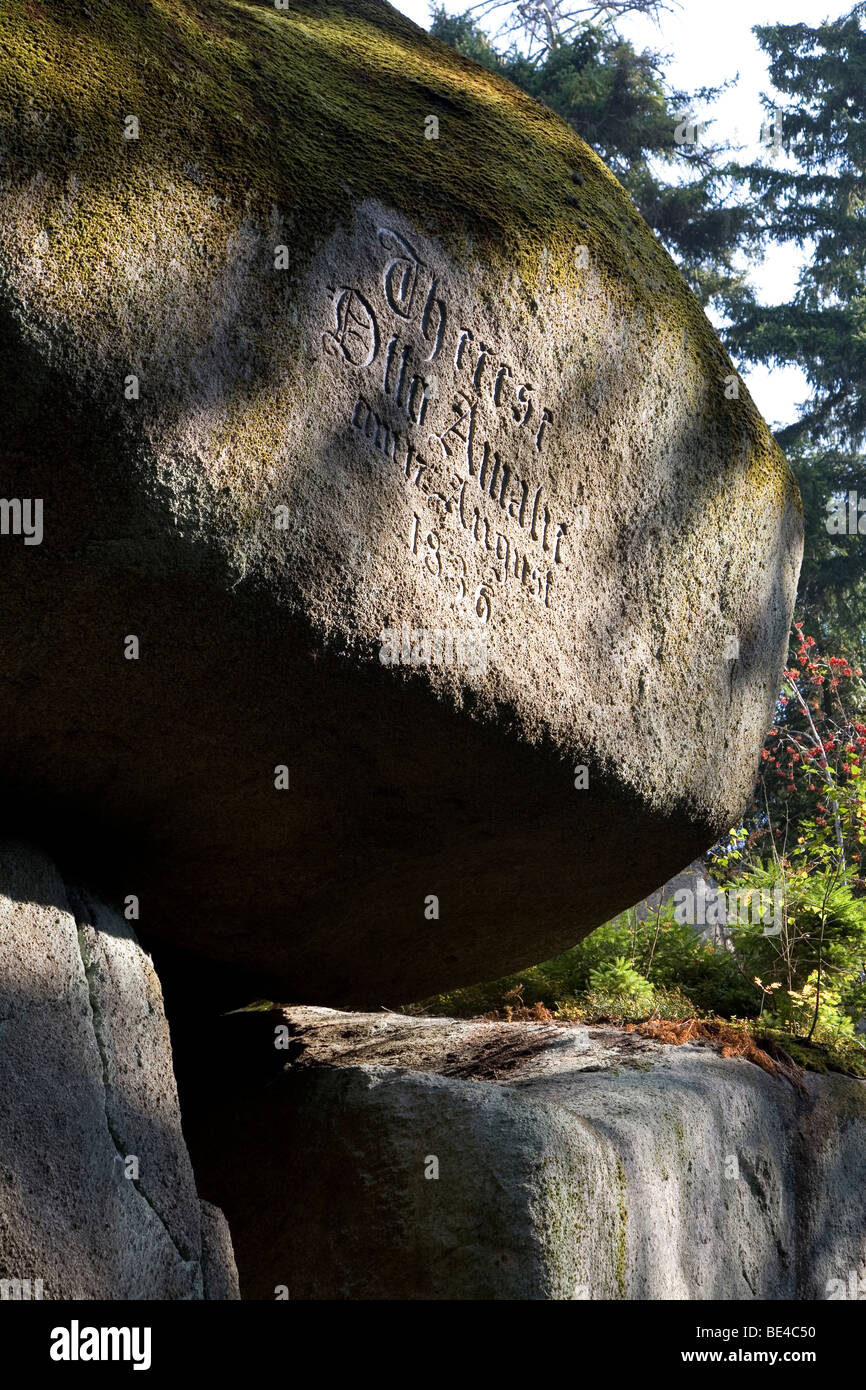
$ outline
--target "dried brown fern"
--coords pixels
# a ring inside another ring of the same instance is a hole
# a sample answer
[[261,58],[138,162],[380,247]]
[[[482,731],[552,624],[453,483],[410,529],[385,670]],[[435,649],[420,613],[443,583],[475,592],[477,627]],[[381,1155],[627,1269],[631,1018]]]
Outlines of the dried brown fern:
[[802,1069],[789,1054],[771,1039],[762,1039],[760,1046],[746,1029],[720,1020],[706,1020],[692,1018],[680,1021],[650,1019],[643,1023],[626,1025],[625,1030],[665,1043],[676,1044],[705,1041],[718,1048],[723,1057],[742,1057],[760,1067],[775,1079],[786,1080],[802,1095],[806,1094]]
[[525,1004],[523,998],[524,985],[519,983],[503,995],[503,1008],[482,1014],[483,1021],[494,1022],[551,1022],[554,1017],[553,1012],[540,1001],[536,1001],[531,1007]]

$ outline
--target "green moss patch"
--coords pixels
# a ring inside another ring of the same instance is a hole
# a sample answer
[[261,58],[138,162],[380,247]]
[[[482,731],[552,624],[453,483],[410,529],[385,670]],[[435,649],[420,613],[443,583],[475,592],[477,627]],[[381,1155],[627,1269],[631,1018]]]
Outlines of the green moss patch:
[[[181,235],[199,258],[203,277],[222,257],[240,218],[277,225],[300,267],[338,224],[348,224],[359,198],[374,198],[404,214],[442,242],[456,260],[476,259],[487,267],[490,297],[507,283],[521,292],[530,308],[537,290],[561,284],[580,302],[582,272],[574,252],[585,244],[614,303],[621,301],[637,332],[668,343],[675,361],[686,344],[694,372],[686,389],[695,417],[742,441],[755,486],[797,499],[796,485],[750,400],[731,401],[705,386],[733,370],[717,337],[679,273],[608,169],[561,119],[502,78],[458,55],[379,0],[294,0],[285,12],[259,0],[6,0],[0,15],[0,149],[7,178],[39,179],[44,206],[38,208],[50,253],[56,306],[69,323],[96,297],[123,322],[131,294],[123,264],[134,266],[141,247]],[[139,140],[124,139],[124,120],[134,114],[140,123]],[[431,114],[439,120],[439,139],[425,139],[425,122]]]

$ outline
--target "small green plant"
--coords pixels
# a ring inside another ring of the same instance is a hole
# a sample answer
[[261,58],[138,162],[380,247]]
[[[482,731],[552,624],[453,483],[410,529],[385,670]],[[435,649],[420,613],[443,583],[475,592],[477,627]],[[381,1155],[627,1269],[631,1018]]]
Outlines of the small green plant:
[[653,985],[629,963],[625,956],[619,955],[612,960],[596,967],[590,971],[589,983],[593,991],[614,996],[622,996],[651,1006],[653,995]]
[[[713,876],[727,894],[726,918],[701,920],[676,901],[626,911],[560,956],[504,979],[415,1005],[413,1011],[512,1018],[555,1017],[563,1021],[642,1023],[734,1022],[751,1036],[771,1038],[804,1065],[866,1074],[866,1039],[855,1026],[866,1014],[866,773],[860,761],[866,762],[866,688],[860,667],[842,657],[818,656],[814,642],[795,624],[795,652],[764,748],[755,797],[742,826],[734,829],[709,854]],[[712,940],[699,931],[702,925],[721,928]],[[766,916],[760,904],[773,904]]]
[[696,1018],[700,1012],[692,1001],[676,987],[651,986],[648,994],[644,991],[633,993],[592,988],[578,995],[556,1001],[553,1016],[556,1020],[589,1024],[607,1022],[619,1024],[640,1023],[652,1017],[678,1021]]

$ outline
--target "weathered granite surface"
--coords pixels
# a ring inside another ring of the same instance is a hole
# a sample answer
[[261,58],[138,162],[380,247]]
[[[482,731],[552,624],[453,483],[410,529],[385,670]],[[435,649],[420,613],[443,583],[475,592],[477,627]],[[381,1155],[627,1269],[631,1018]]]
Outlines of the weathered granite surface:
[[239,1295],[231,1243],[222,1213],[199,1201],[180,1122],[169,1035],[158,979],[125,918],[83,892],[68,888],[48,856],[23,844],[5,841],[0,847],[0,1297],[59,1299],[236,1299]]
[[[294,1298],[346,1298],[814,1300],[846,1297],[866,1279],[866,1082],[806,1074],[804,1095],[743,1059],[726,1059],[707,1046],[659,1044],[612,1027],[476,1022],[292,1008],[235,1020],[244,1061],[197,1131],[193,1148],[202,1189],[224,1205],[232,1229],[244,1298],[268,1299],[283,1284]],[[274,1073],[275,1058],[289,1058],[285,1071]]]

